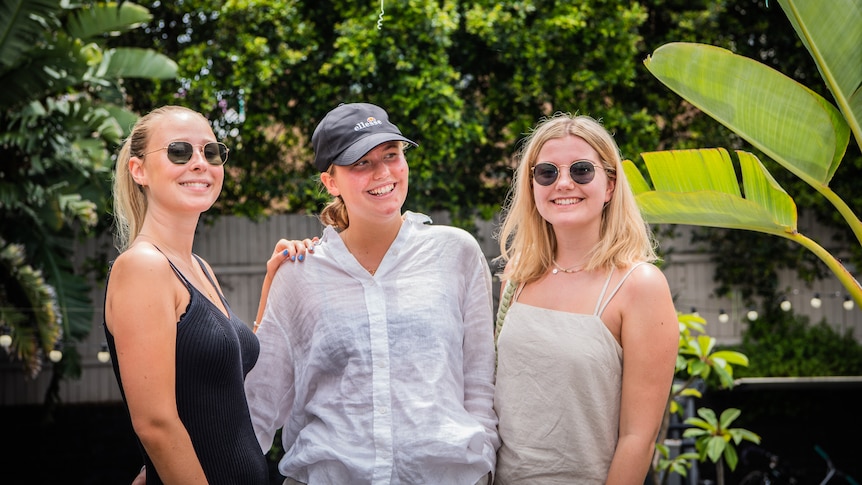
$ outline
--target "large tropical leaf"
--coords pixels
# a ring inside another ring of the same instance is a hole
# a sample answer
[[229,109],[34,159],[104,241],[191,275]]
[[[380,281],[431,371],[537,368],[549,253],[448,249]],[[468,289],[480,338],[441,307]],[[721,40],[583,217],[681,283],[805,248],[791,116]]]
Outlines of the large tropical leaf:
[[31,50],[43,36],[46,29],[46,24],[61,10],[60,3],[56,0],[0,0],[0,73],[6,72],[20,63],[25,53]]
[[103,34],[112,34],[133,29],[151,20],[152,16],[146,8],[132,3],[127,2],[121,5],[114,3],[94,4],[90,8],[74,10],[67,23],[66,30],[69,35],[76,38],[86,39]]
[[116,48],[105,51],[102,64],[98,72],[99,77],[107,77],[112,79],[121,78],[134,78],[167,79],[175,78],[177,73],[177,64],[169,58],[152,50],[139,48]]
[[[686,43],[665,44],[645,60],[646,67],[655,77],[685,99],[724,125],[810,185],[833,204],[862,244],[862,222],[854,212],[829,186],[845,154],[852,130],[858,140],[862,140],[860,129],[862,67],[862,0],[837,0],[829,4],[829,12],[824,11],[822,2],[814,0],[781,0],[781,4],[818,66],[840,109],[811,90],[768,66],[714,46]],[[753,230],[786,237],[808,248],[829,266],[858,304],[862,304],[862,287],[840,262],[819,244],[796,232],[796,212],[793,202],[753,155],[740,153],[745,199],[725,191],[664,190],[668,184],[682,186],[674,177],[689,177],[692,170],[698,180],[709,178],[697,165],[671,164],[680,172],[650,168],[657,191],[651,191],[647,182],[631,164],[625,169],[632,174],[633,186],[648,220]],[[654,158],[674,160],[674,156],[649,155]],[[718,181],[728,182],[726,177],[716,177]]]
[[631,181],[637,202],[647,222],[654,224],[682,224],[751,230],[784,237],[804,246],[820,258],[839,279],[857,303],[862,305],[862,286],[837,259],[816,242],[797,232],[797,213],[794,201],[778,184],[753,154],[737,151],[742,169],[742,182],[745,193],[743,198],[737,185],[729,182],[733,171],[731,158],[724,149],[693,149],[642,153],[647,168],[656,188],[651,190],[649,183],[633,162],[625,160],[623,165],[627,178]]
[[778,235],[792,234],[796,232],[796,208],[794,202],[773,179],[755,156],[742,152],[738,153],[744,177],[745,198],[740,192],[732,160],[725,149],[700,149],[651,152],[642,154],[651,178],[655,184],[655,190],[649,190],[649,185],[631,161],[623,162],[627,177],[632,179],[638,203],[645,217],[651,223],[684,224],[753,230]]
[[840,111],[816,93],[770,67],[753,60],[714,46],[688,43],[671,43],[659,47],[645,62],[646,68],[664,84],[697,107],[735,132],[776,161],[811,185],[827,186],[843,158],[849,140],[850,130]]
[[814,59],[821,74],[856,136],[857,142],[862,147],[862,8],[860,0],[831,0],[826,8],[821,0],[778,0],[781,6],[799,36]]

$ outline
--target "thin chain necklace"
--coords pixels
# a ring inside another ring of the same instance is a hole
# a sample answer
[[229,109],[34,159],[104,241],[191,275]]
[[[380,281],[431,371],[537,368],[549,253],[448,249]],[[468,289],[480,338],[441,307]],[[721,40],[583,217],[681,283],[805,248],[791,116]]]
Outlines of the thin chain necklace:
[[567,273],[571,274],[581,272],[585,267],[581,267],[576,269],[574,268],[579,265],[576,264],[568,268],[563,268],[557,263],[555,259],[553,259],[552,262],[555,267],[552,271],[552,274],[556,275],[560,272]]
[[[210,288],[214,289],[214,284],[206,275],[199,261],[192,255],[193,262],[190,268],[199,284],[196,288],[205,291],[211,301],[215,302],[220,301],[214,295]],[[179,257],[178,261],[186,261]],[[176,258],[175,254],[171,253]]]

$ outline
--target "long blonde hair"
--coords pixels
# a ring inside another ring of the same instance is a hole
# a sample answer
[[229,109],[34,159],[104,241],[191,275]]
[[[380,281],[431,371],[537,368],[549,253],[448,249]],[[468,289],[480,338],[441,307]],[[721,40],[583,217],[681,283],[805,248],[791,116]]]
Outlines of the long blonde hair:
[[147,210],[147,200],[144,191],[134,180],[129,170],[129,161],[132,156],[142,156],[149,140],[151,128],[161,117],[177,113],[192,113],[206,120],[204,116],[193,110],[184,107],[171,105],[158,108],[140,118],[133,127],[130,134],[124,142],[119,152],[114,174],[113,185],[113,205],[115,245],[120,252],[125,251],[140,232]]
[[644,221],[622,167],[620,151],[611,134],[594,118],[584,115],[574,115],[567,113],[557,113],[551,117],[540,120],[534,129],[521,143],[521,148],[516,155],[517,164],[510,192],[503,209],[503,221],[498,236],[502,260],[508,263],[503,277],[518,282],[531,282],[542,276],[552,264],[557,244],[553,226],[542,218],[536,207],[533,191],[531,172],[541,149],[548,140],[572,136],[576,136],[584,140],[597,151],[609,180],[615,181],[614,192],[602,212],[600,239],[587,256],[586,270],[625,267],[639,261],[657,261],[655,241],[651,231]]

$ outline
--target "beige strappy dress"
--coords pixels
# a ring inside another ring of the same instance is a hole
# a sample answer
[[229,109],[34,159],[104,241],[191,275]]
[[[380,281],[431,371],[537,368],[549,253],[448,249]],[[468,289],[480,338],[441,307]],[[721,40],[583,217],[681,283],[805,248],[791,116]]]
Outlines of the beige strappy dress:
[[576,314],[535,307],[517,302],[514,296],[498,339],[498,362],[495,396],[495,409],[499,418],[499,429],[502,445],[498,452],[495,483],[503,485],[601,484],[605,482],[618,437],[623,355],[623,350],[599,317],[627,278],[638,265],[633,265],[611,292],[607,291],[613,271],[608,276],[592,315]]

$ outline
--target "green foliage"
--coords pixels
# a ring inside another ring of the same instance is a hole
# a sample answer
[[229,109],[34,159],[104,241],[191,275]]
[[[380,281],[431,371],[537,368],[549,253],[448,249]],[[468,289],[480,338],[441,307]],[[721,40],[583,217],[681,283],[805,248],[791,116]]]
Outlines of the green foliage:
[[[840,0],[840,7],[825,17],[817,2],[810,0],[778,0],[791,23],[813,58],[836,104],[766,64],[710,45],[677,42],[661,46],[644,62],[650,72],[673,91],[729,128],[775,162],[817,191],[834,207],[858,241],[862,244],[862,223],[852,209],[829,185],[843,159],[852,135],[858,145],[862,136],[862,76],[856,66],[862,51],[862,3],[858,0]],[[636,183],[638,201],[648,221],[658,223],[678,223],[758,231],[790,239],[809,249],[828,266],[858,304],[862,304],[862,287],[840,262],[821,246],[797,231],[795,203],[773,177],[756,155],[738,150],[744,198],[735,182],[735,171],[726,150],[698,150],[643,153],[655,187],[652,191],[633,163],[627,163],[626,171]]]
[[618,101],[635,86],[642,39],[638,30],[648,16],[644,7],[620,0],[576,2],[407,1],[387,3],[380,30],[377,26],[379,10],[372,4],[343,1],[308,2],[271,0],[221,2],[189,0],[179,5],[164,1],[153,5],[154,22],[119,39],[172,54],[181,68],[176,83],[135,83],[132,90],[153,95],[134,99],[140,110],[176,100],[211,115],[228,144],[236,148],[220,207],[223,212],[255,216],[275,211],[318,212],[326,198],[310,165],[309,138],[318,120],[339,102],[369,101],[386,107],[394,121],[421,146],[407,153],[412,172],[408,208],[425,212],[448,211],[457,225],[467,225],[475,215],[493,216],[506,196],[512,169],[510,158],[516,141],[541,117],[557,110],[582,112],[603,118],[628,153],[656,143],[656,132],[647,111]]
[[778,272],[784,269],[794,270],[801,281],[809,283],[829,275],[827,267],[811,252],[782,238],[772,238],[766,245],[762,234],[744,231],[698,227],[693,231],[691,241],[704,252],[710,255],[710,260],[716,264],[713,277],[716,282],[715,295],[726,296],[737,290],[744,303],[751,306],[757,297],[767,301],[774,300],[776,294],[780,293]]
[[[669,447],[662,443],[656,443],[656,449],[659,458],[657,463],[655,469],[664,473],[664,476],[668,476],[671,474],[676,474],[687,478],[691,460],[699,460],[701,456],[697,453],[681,453],[671,458]],[[661,483],[666,483],[666,480]]]
[[862,375],[862,346],[849,329],[842,334],[837,332],[823,320],[814,326],[810,323],[808,317],[778,310],[772,310],[750,324],[739,350],[751,356],[750,366],[740,371],[738,377],[796,377],[819,376],[845,376]]
[[746,355],[737,351],[717,349],[717,340],[705,333],[706,320],[699,316],[692,314],[679,314],[680,336],[675,372],[676,377],[682,382],[673,385],[669,410],[673,413],[681,413],[682,409],[678,405],[676,398],[682,396],[702,397],[693,385],[698,380],[707,381],[713,373],[718,379],[718,386],[723,389],[733,388],[733,378],[734,366],[746,367],[749,363]]
[[24,302],[23,306],[0,306],[0,320],[15,330],[12,334],[12,344],[10,348],[16,357],[23,363],[25,371],[30,377],[35,377],[41,371],[43,358],[53,347],[60,333],[60,327],[56,325],[57,313],[53,296],[53,288],[46,283],[40,271],[36,270],[25,262],[24,248],[20,245],[10,244],[0,239],[0,301],[9,302]]
[[90,285],[84,274],[72,265],[75,239],[87,235],[98,225],[100,215],[107,212],[112,154],[136,117],[124,107],[126,95],[119,78],[126,76],[171,77],[177,67],[162,54],[142,49],[105,48],[105,36],[135,27],[150,18],[146,9],[125,1],[121,6],[93,1],[79,6],[61,2],[0,0],[0,12],[7,13],[0,22],[0,81],[5,88],[0,92],[0,188],[0,237],[5,254],[2,277],[4,291],[0,292],[1,319],[12,329],[12,354],[21,360],[28,375],[35,376],[42,368],[40,359],[58,343],[64,346],[64,362],[54,366],[56,382],[60,376],[73,377],[80,374],[80,364],[74,343],[86,337],[92,325],[93,308],[89,297]]
[[[667,483],[670,475],[675,473],[685,477],[692,458],[704,461],[708,458],[712,459],[715,452],[707,453],[698,446],[698,454],[684,453],[672,458],[665,443],[670,427],[671,418],[675,415],[684,418],[684,409],[679,402],[685,399],[702,398],[702,393],[698,388],[699,383],[717,382],[715,385],[722,389],[731,389],[734,385],[734,367],[746,367],[749,363],[748,356],[735,350],[717,348],[716,339],[706,333],[707,321],[698,315],[680,313],[678,317],[680,333],[677,358],[675,366],[675,379],[671,389],[664,418],[657,439],[656,449],[657,459],[653,472],[653,483]],[[698,433],[714,432],[720,435],[747,437],[756,435],[744,429],[723,430],[717,424],[712,428],[704,428],[704,422],[695,418],[688,418],[684,422],[701,430],[686,429],[683,436],[702,436]],[[705,419],[708,426],[712,426],[707,418],[716,416],[713,410],[700,407],[697,412]],[[726,453],[733,456],[727,459],[729,464],[732,459],[735,468],[735,449],[730,446],[721,448],[719,454]],[[711,445],[706,449],[712,449],[717,445]],[[738,414],[727,421],[729,424]]]
[[[759,444],[761,438],[756,434],[741,428],[731,428],[730,425],[740,416],[741,410],[734,408],[725,409],[718,418],[713,410],[706,408],[698,408],[697,413],[700,418],[690,417],[684,422],[692,427],[683,432],[683,438],[695,438],[695,445],[701,461],[708,459],[716,464],[717,469],[721,469],[722,461],[727,464],[731,471],[735,470],[738,460],[735,446],[740,444],[744,440]],[[719,471],[717,475],[723,478],[723,473]],[[719,485],[723,484],[723,480],[719,480]]]

